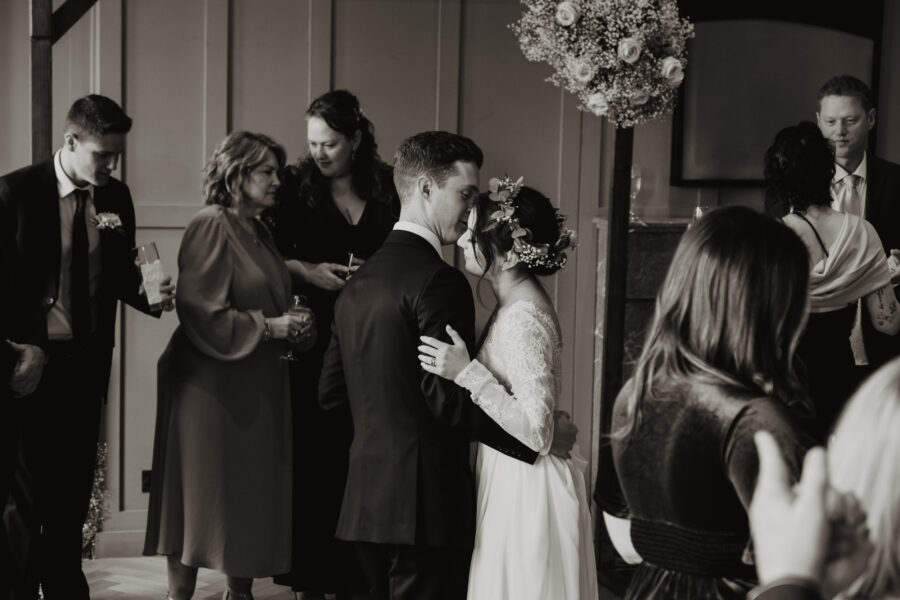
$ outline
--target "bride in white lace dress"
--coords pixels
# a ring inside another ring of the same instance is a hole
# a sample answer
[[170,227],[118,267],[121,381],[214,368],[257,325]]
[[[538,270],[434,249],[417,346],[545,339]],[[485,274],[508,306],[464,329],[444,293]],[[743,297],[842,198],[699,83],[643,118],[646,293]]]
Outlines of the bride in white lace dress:
[[466,346],[453,329],[447,326],[453,345],[425,336],[419,349],[422,368],[454,381],[470,391],[474,402],[509,433],[540,454],[533,466],[517,460],[479,443],[476,467],[477,491],[476,535],[468,585],[468,600],[594,599],[598,596],[588,495],[584,477],[585,462],[577,455],[566,460],[549,454],[554,424],[554,413],[561,388],[561,341],[558,320],[550,298],[535,276],[551,274],[566,264],[564,250],[574,245],[574,232],[562,228],[562,219],[545,196],[517,181],[491,179],[491,196],[481,195],[469,217],[468,230],[457,243],[465,250],[465,269],[489,281],[499,301],[476,359],[470,360]]

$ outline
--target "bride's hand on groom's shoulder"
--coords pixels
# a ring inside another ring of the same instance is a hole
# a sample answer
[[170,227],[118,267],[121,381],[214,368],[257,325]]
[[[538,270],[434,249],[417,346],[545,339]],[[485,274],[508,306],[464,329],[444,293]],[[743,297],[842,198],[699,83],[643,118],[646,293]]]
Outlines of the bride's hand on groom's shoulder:
[[419,336],[422,343],[418,348],[420,362],[423,370],[453,381],[457,376],[470,362],[467,346],[460,336],[451,326],[447,325],[446,330],[452,341],[452,345],[428,336]]

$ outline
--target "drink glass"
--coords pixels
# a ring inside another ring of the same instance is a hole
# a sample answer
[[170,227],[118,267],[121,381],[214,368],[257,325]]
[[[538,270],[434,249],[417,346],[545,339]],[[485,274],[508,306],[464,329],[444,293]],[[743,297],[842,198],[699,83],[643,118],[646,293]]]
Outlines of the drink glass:
[[[293,295],[288,309],[287,314],[301,317],[305,324],[311,323],[313,316],[312,312],[308,305],[308,301],[306,297],[301,295]],[[291,361],[300,361],[298,346],[298,342],[293,338],[289,338],[289,347],[287,351],[280,356],[281,359]],[[297,353],[293,352],[297,349]]]
[[152,242],[144,245],[141,245],[134,249],[135,257],[135,263],[139,266],[142,278],[143,285],[149,306],[152,311],[163,309],[162,296],[160,289],[161,283],[165,277],[165,273],[159,257],[158,251],[155,243]]

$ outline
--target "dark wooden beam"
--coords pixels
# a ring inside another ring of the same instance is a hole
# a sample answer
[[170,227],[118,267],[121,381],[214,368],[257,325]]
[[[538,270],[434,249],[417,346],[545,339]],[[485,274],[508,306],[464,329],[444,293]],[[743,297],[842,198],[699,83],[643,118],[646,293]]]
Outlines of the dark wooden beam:
[[52,14],[52,43],[56,42],[95,4],[97,0],[67,0]]
[[626,287],[628,235],[629,223],[631,174],[634,128],[617,129],[615,141],[612,196],[608,214],[607,267],[603,351],[603,375],[601,405],[601,431],[607,434],[610,430],[612,405],[623,383],[622,379],[624,355],[625,327],[624,318]]
[[[600,440],[597,470],[597,481],[594,496],[599,508],[621,517],[625,506],[617,481],[610,443],[613,404],[622,386],[625,336],[625,306],[628,256],[628,241],[633,143],[633,128],[616,129],[612,194],[608,215],[606,286],[603,331],[602,375],[600,409]],[[625,594],[633,569],[619,558],[609,539],[603,519],[598,517],[596,529],[596,557],[599,580],[608,588],[621,595]]]
[[32,105],[31,109],[32,125],[32,161],[36,163],[47,159],[51,155],[52,149],[51,139],[52,121],[52,0],[31,0],[31,91]]

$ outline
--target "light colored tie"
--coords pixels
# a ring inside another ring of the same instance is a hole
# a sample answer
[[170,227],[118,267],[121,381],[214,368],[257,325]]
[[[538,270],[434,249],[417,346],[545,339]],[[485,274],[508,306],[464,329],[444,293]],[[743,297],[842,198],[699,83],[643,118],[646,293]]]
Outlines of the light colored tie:
[[834,208],[839,211],[859,216],[863,216],[861,213],[861,200],[859,196],[858,185],[861,177],[854,174],[848,174],[834,185]]

